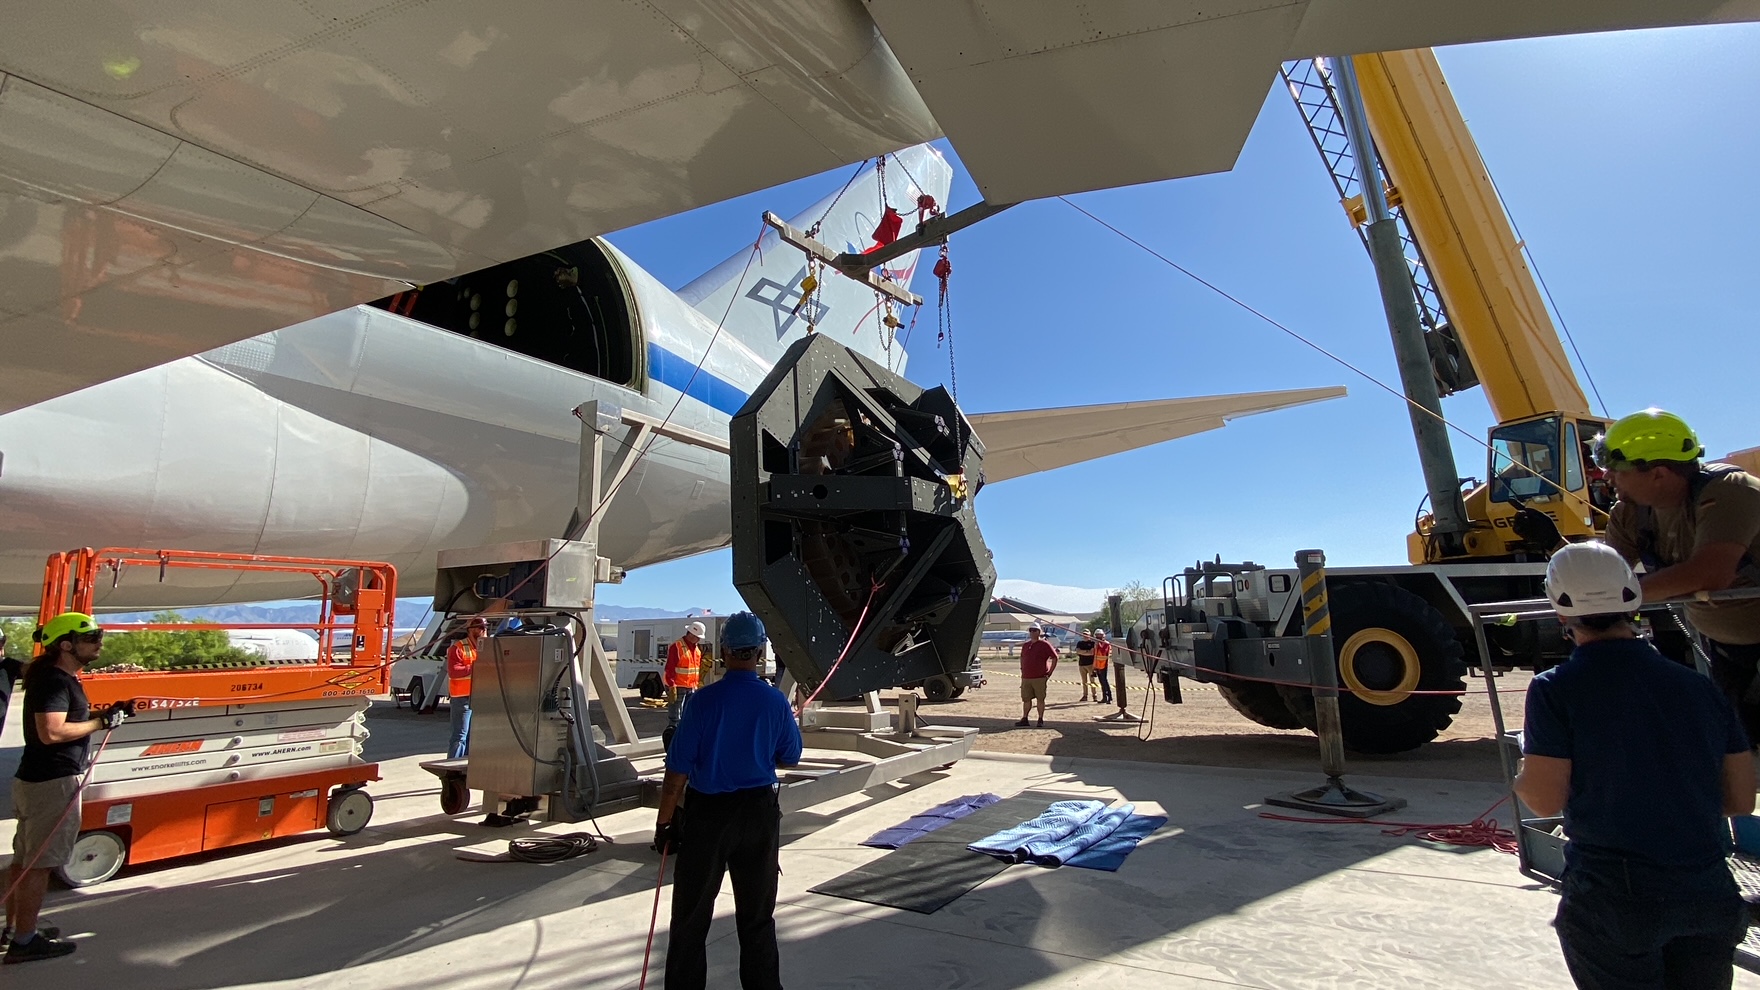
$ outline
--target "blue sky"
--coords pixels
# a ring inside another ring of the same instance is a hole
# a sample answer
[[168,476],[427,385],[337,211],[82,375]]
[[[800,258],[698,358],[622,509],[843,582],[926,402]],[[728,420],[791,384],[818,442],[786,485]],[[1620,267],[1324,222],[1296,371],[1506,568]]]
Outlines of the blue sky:
[[[1296,548],[1320,546],[1336,564],[1398,563],[1423,487],[1406,416],[1399,400],[1170,269],[1058,201],[1025,204],[954,237],[952,286],[961,406],[972,412],[1343,384],[1349,398],[1239,421],[1215,432],[987,488],[977,501],[980,523],[1002,579],[1086,590],[1159,579],[1202,556],[1288,565]],[[1445,48],[1438,55],[1477,142],[1613,416],[1655,404],[1686,415],[1713,455],[1760,444],[1754,385],[1760,262],[1760,88],[1753,85],[1760,26],[1736,25]],[[1078,196],[1084,207],[1391,385],[1398,380],[1372,273],[1288,96],[1268,84],[1269,97],[1234,171]],[[665,283],[680,286],[753,238],[762,209],[791,214],[843,183],[845,169],[618,233],[610,239]],[[600,600],[630,606],[739,608],[726,551],[639,571]],[[911,349],[910,378],[941,384],[949,371],[927,311]],[[1492,421],[1476,390],[1444,401],[1447,418],[1481,438]],[[1456,437],[1462,476],[1485,476],[1483,448]],[[954,150],[941,143],[955,165],[954,208],[979,199]]]

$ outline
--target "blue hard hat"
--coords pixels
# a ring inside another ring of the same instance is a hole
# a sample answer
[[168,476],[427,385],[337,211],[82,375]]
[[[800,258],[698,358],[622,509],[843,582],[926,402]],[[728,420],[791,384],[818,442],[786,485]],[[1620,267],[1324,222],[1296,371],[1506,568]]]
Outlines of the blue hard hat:
[[744,649],[759,647],[768,642],[763,622],[753,613],[742,611],[733,614],[726,621],[722,630],[722,643],[725,648]]

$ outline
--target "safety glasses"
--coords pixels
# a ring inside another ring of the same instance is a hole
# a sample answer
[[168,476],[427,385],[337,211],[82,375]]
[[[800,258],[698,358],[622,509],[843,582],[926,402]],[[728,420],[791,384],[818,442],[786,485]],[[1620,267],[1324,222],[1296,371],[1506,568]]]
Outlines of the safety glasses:
[[75,640],[80,643],[95,644],[101,643],[103,639],[103,632],[99,631],[79,634]]

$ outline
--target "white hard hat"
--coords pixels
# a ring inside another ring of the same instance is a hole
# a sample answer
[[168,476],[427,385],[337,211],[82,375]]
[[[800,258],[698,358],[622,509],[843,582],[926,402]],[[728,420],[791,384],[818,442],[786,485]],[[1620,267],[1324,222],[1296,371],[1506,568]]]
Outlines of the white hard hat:
[[1565,616],[1633,613],[1642,605],[1642,592],[1638,581],[1624,558],[1613,548],[1598,540],[1567,545],[1554,554],[1548,566],[1545,582],[1547,596],[1558,615]]
[[701,638],[706,635],[706,626],[701,622],[691,622],[686,627],[687,632]]

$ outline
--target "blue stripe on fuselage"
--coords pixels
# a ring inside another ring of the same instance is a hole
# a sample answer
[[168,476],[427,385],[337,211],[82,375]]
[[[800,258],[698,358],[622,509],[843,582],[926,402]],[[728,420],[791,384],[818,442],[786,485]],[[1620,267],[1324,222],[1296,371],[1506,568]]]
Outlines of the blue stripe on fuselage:
[[650,342],[648,346],[649,380],[671,387],[729,416],[734,415],[746,401],[748,394],[733,384],[697,366],[696,362],[666,350],[656,343]]

